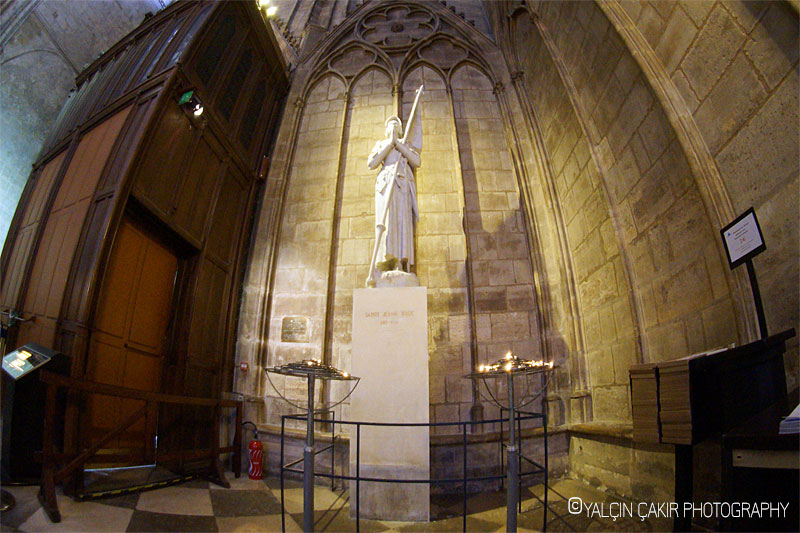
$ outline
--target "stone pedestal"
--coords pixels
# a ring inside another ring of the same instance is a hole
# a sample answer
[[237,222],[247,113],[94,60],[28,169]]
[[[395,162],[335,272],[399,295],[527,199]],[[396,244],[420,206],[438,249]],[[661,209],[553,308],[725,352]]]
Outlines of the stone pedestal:
[[[427,289],[423,287],[358,289],[354,291],[351,372],[362,379],[351,398],[349,419],[357,421],[417,423],[429,423],[429,408],[427,330]],[[429,427],[378,427],[362,426],[360,440],[360,476],[399,479],[428,479],[430,475]],[[360,512],[361,518],[410,521],[428,521],[430,516],[430,486],[426,484],[394,484],[361,482],[360,487]],[[356,475],[356,432],[353,426],[350,444],[350,473]],[[350,510],[354,517],[356,507],[356,484],[353,480],[350,484]]]

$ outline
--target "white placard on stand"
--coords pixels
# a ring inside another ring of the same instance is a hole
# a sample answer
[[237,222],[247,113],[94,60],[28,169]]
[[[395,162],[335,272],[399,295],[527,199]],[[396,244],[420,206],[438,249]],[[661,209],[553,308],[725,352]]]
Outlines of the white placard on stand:
[[730,265],[733,268],[755,256],[766,249],[758,221],[756,217],[754,209],[751,207],[732,222],[723,228],[722,227],[721,233]]

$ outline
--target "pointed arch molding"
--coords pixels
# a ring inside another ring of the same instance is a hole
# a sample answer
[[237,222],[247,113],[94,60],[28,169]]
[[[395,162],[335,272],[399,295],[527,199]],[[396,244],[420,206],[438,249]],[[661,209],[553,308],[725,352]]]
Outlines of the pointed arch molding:
[[[274,364],[270,347],[276,331],[270,328],[280,255],[285,254],[281,225],[287,216],[286,199],[292,192],[293,169],[303,157],[297,144],[303,133],[303,124],[317,95],[312,92],[327,77],[337,78],[343,85],[342,99],[335,103],[329,99],[330,111],[342,112],[341,135],[338,145],[339,172],[331,178],[337,206],[342,202],[342,158],[345,154],[351,109],[358,82],[372,71],[379,71],[390,80],[393,89],[392,102],[396,114],[402,107],[404,81],[419,67],[430,67],[443,79],[448,93],[452,95],[451,84],[454,75],[467,64],[484,74],[494,88],[515,175],[519,183],[520,203],[532,253],[540,253],[536,224],[525,188],[528,182],[525,158],[519,153],[528,136],[526,125],[513,117],[519,114],[519,104],[513,92],[506,94],[502,87],[511,85],[511,77],[500,50],[494,42],[439,3],[384,1],[365,4],[302,56],[297,66],[279,131],[252,238],[251,255],[241,307],[237,362],[248,362],[254,369]],[[330,357],[330,340],[333,330],[330,307],[333,303],[329,271],[327,306],[321,350],[326,358]],[[258,379],[237,383],[237,389],[254,399],[263,397],[266,391]],[[548,300],[541,294],[549,289],[538,281],[546,276],[539,260],[531,258],[531,268],[534,274],[536,299]],[[378,31],[404,31],[410,23],[417,25],[407,40],[382,39]],[[332,224],[330,259],[335,261],[337,235],[336,224]],[[546,305],[538,327],[545,328],[550,321]],[[259,418],[269,423],[270,415],[268,406]],[[542,330],[532,334],[547,338]],[[406,15],[397,23],[398,13]],[[545,357],[549,357],[550,348],[545,348]]]
[[[709,217],[718,228],[724,227],[737,215],[715,161],[708,148],[698,127],[677,88],[654,51],[620,3],[616,0],[597,1],[599,7],[625,43],[644,74],[657,97],[683,149],[696,180]],[[748,304],[749,282],[742,269],[735,273],[724,269],[725,274],[736,306],[739,331],[743,331],[748,339],[757,339],[757,319],[754,306]],[[726,263],[726,257],[721,240],[716,238],[717,250],[722,261]],[[797,1],[790,4],[797,10]]]
[[[566,327],[552,329],[552,335],[557,329],[559,335],[565,335],[573,350],[569,362],[569,372],[573,390],[570,408],[572,422],[584,421],[591,418],[591,407],[588,403],[589,367],[587,360],[585,334],[582,321],[575,318],[581,316],[580,301],[576,272],[568,242],[567,227],[558,194],[551,162],[538,119],[528,96],[526,84],[534,82],[525,76],[524,65],[518,55],[515,40],[517,36],[517,17],[524,16],[530,31],[534,28],[530,14],[524,5],[508,12],[508,16],[500,19],[500,30],[507,38],[503,39],[504,49],[512,70],[511,81],[523,113],[519,114],[522,127],[530,133],[531,148],[535,154],[535,168],[528,171],[539,173],[546,209],[553,222],[550,237],[550,247],[559,251],[556,257],[545,258],[538,253],[536,269],[540,272],[549,272],[550,276],[560,278],[560,290],[558,295],[545,291],[540,291],[547,300],[542,304],[545,310],[544,317],[554,322],[562,321]],[[531,209],[532,225],[538,227],[546,216]],[[537,231],[534,235],[540,240],[548,238]],[[529,202],[533,205],[532,193],[528,190]],[[542,249],[542,243],[537,243],[536,250]],[[536,180],[527,179],[529,184]]]
[[369,8],[352,20],[343,24],[305,57],[303,61],[311,74],[304,85],[306,94],[317,80],[331,72],[348,81],[346,86],[348,93],[357,79],[369,69],[376,68],[388,74],[395,87],[401,88],[405,75],[424,63],[441,73],[449,85],[451,74],[464,63],[471,63],[496,83],[498,78],[484,58],[481,49],[494,44],[483,35],[438,3],[392,2],[386,1]]

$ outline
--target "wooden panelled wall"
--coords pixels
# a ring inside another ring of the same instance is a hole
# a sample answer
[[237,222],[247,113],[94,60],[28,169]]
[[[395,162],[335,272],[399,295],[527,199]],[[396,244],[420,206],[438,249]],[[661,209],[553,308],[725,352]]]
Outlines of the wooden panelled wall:
[[[72,357],[72,376],[105,380],[90,369],[89,357],[103,357],[103,351],[89,349],[94,337],[104,333],[95,328],[97,306],[113,283],[103,284],[115,246],[125,246],[117,236],[119,227],[132,227],[179,259],[171,293],[160,380],[161,391],[193,396],[216,397],[231,387],[235,320],[248,227],[263,158],[270,148],[288,85],[285,65],[253,2],[218,3],[178,2],[151,18],[92,65],[79,79],[79,88],[61,114],[24,191],[0,260],[0,307],[20,311],[25,318],[34,318],[11,331],[11,348],[31,341],[53,347]],[[158,445],[190,445],[198,439],[191,429],[195,421],[208,420],[202,413],[164,412],[160,421],[165,438]],[[180,93],[194,88],[206,111],[199,119],[177,104]],[[67,423],[67,440],[76,443],[80,425]],[[71,415],[74,422],[86,414],[76,406]]]

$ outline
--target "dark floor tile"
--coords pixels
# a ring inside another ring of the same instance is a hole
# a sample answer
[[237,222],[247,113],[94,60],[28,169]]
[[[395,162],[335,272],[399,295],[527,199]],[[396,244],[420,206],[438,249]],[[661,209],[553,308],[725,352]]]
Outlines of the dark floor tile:
[[489,492],[487,493],[478,494],[469,498],[467,504],[467,510],[468,514],[472,514],[479,513],[506,506],[507,498],[505,492]]
[[209,492],[215,516],[226,517],[251,516],[281,513],[281,504],[269,491],[263,490],[214,490]]
[[127,529],[128,532],[217,532],[218,530],[214,516],[202,516],[180,515],[157,513],[135,510],[132,516]]
[[[264,480],[266,486],[273,490],[280,490],[280,479],[271,477]],[[284,479],[284,489],[299,488],[303,486],[302,482],[294,480]]]
[[[431,498],[431,520],[440,520],[462,516],[463,514],[463,496],[454,494],[452,495],[436,495]],[[468,495],[467,502],[467,514],[475,514],[505,506],[506,500],[506,496],[505,492],[489,492],[485,493],[473,494]]]
[[[530,509],[517,515],[517,527],[537,531],[542,531],[544,518],[541,507]],[[575,524],[568,524],[562,521],[557,520],[550,512],[547,517],[548,523],[546,530],[551,531],[572,531],[569,526]],[[578,531],[583,531],[583,529],[578,529]]]
[[[398,531],[405,532],[438,532],[463,531],[463,517],[459,516],[442,520],[438,520],[429,522],[409,523],[404,523],[397,528]],[[501,525],[484,520],[467,516],[466,531],[487,532],[497,530]]]
[[200,478],[194,478],[194,479],[181,483],[180,486],[188,488],[206,489],[210,487],[210,482],[204,479]]
[[430,515],[432,520],[443,520],[463,515],[463,496],[454,494],[444,495],[431,495]]
[[140,496],[140,492],[135,492],[133,493],[125,494],[117,496],[102,497],[93,499],[87,499],[84,501],[91,501],[102,504],[129,509],[135,509]]
[[[315,525],[314,530],[324,532],[356,532],[356,520],[350,518],[348,506],[333,509],[329,509],[324,511],[315,511]],[[362,519],[359,524],[359,530],[368,533],[373,532],[377,533],[390,530],[390,528],[378,521]],[[303,522],[303,513],[297,513],[291,515],[293,519],[298,525],[302,526]]]

